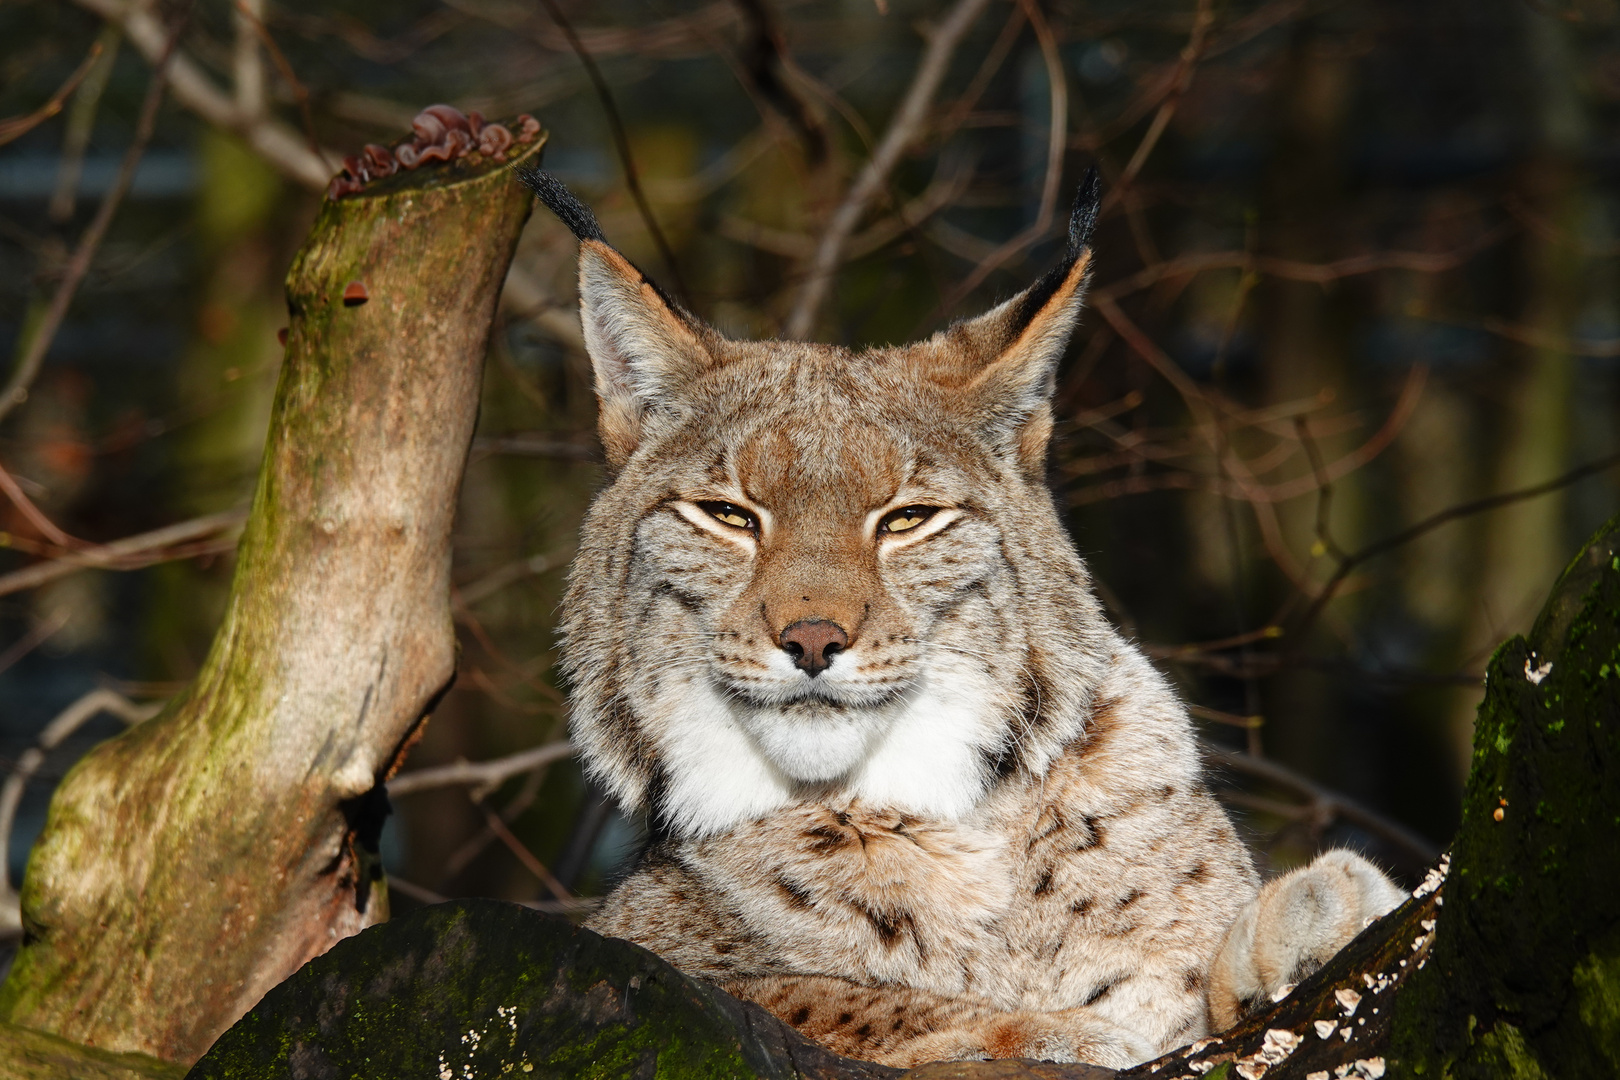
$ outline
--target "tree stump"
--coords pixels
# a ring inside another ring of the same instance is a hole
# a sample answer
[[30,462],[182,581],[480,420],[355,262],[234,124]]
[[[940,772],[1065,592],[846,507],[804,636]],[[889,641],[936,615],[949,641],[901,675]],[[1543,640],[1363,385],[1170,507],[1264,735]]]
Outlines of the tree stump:
[[[21,899],[26,938],[0,996],[0,1020],[92,1047],[190,1063],[271,988],[338,941],[386,918],[388,904],[375,849],[388,806],[383,786],[454,674],[455,640],[449,601],[451,525],[477,413],[484,355],[499,293],[532,199],[503,163],[475,155],[390,176],[323,206],[286,282],[291,320],[266,448],[223,622],[196,680],[157,717],[92,750],[61,783],[28,866]],[[509,148],[518,162],[539,155],[543,136]]]

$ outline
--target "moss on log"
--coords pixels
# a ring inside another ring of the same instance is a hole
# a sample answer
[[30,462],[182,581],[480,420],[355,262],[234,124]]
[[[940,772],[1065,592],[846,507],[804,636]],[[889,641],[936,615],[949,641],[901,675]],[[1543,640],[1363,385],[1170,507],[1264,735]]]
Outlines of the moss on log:
[[345,940],[278,987],[219,1040],[188,1074],[191,1080],[267,1080],[291,1075],[307,1080],[347,1080],[351,1077],[558,1078],[585,1080],[890,1080],[899,1070],[842,1059],[806,1040],[759,1007],[738,1001],[709,984],[687,977],[646,950],[498,900],[467,900],[434,906]]
[[[374,851],[388,803],[381,784],[453,676],[455,645],[449,601],[450,528],[477,413],[483,358],[499,292],[532,199],[503,165],[474,157],[400,174],[355,196],[325,203],[288,276],[289,332],[265,453],[223,623],[197,678],[160,716],[93,750],[63,780],[27,869],[22,902],[26,939],[0,995],[0,1019],[94,1047],[190,1063],[271,988],[340,940],[386,917],[386,895]],[[538,154],[543,140],[512,148],[518,159]]]
[[1400,1001],[1392,1053],[1404,1075],[1441,1078],[1620,1076],[1620,518],[1615,518],[1571,562],[1528,637],[1514,637],[1493,658],[1475,729],[1474,757],[1432,956]]

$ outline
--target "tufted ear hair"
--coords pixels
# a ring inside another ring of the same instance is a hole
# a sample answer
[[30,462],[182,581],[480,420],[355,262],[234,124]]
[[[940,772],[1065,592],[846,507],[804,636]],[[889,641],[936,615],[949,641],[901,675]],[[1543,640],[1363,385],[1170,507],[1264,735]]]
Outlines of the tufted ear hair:
[[599,431],[610,468],[620,469],[640,443],[643,423],[648,412],[673,400],[684,383],[715,363],[707,343],[714,331],[676,304],[607,241],[594,215],[555,176],[531,167],[518,170],[518,176],[580,240],[579,283],[584,340],[593,365],[599,408]]
[[1095,166],[1083,178],[1070,217],[1067,248],[1061,261],[1032,285],[982,316],[955,324],[928,343],[936,369],[950,382],[961,384],[985,434],[1001,449],[1015,456],[1023,473],[1036,482],[1044,479],[1045,456],[1053,425],[1050,400],[1055,387],[1056,368],[1080,315],[1092,265],[1091,237],[1099,210],[1100,184]]

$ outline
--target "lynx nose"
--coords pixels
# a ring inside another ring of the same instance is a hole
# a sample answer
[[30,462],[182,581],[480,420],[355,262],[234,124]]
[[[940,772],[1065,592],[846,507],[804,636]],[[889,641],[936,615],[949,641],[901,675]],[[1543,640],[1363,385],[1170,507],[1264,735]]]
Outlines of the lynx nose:
[[813,678],[828,668],[835,654],[847,647],[849,638],[843,628],[829,620],[814,619],[795,622],[783,630],[779,638],[779,646],[792,657],[794,664]]

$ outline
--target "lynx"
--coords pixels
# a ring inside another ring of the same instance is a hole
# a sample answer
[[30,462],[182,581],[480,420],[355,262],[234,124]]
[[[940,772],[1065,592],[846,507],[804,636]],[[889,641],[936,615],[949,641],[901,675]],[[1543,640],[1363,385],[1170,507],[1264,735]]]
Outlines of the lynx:
[[547,173],[523,177],[580,240],[580,301],[611,481],[588,512],[562,612],[565,667],[573,683],[572,730],[588,770],[629,811],[647,813],[653,838],[636,866],[588,923],[761,1005],[812,1039],[842,1054],[903,1067],[940,1059],[1019,1057],[1123,1066],[1149,1059],[1205,1033],[1309,971],[1403,895],[1359,856],[1334,851],[1261,890],[1249,855],[1204,783],[1189,717],[1164,678],[1106,620],[1044,482],[1055,368],[1081,310],[1098,202],[1095,174],[1081,187],[1060,265],[1008,302],[915,344],[855,351],[816,343],[730,340],[677,306],[607,242],[592,214]]

